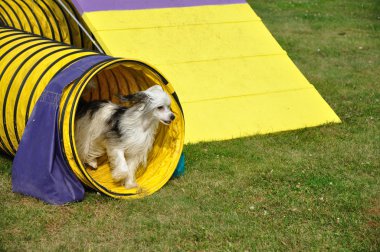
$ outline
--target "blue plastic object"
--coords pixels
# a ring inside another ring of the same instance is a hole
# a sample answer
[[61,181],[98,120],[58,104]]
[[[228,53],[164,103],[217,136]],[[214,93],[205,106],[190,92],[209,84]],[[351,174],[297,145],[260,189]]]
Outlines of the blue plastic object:
[[185,171],[185,157],[184,153],[182,153],[179,161],[175,171],[174,172],[172,176],[172,178],[176,178],[184,175]]

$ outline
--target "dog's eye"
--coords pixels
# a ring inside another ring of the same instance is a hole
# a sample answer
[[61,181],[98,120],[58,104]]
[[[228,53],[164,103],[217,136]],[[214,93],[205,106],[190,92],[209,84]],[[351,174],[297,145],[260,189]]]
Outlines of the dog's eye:
[[160,106],[156,108],[159,110],[163,110],[164,108],[164,106]]

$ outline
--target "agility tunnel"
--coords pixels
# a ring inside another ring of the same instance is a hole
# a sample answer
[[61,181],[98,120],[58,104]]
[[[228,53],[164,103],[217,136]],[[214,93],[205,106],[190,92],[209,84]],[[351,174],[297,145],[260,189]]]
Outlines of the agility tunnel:
[[72,14],[77,20],[81,21],[82,25],[86,28],[86,26],[72,4],[72,2],[65,0],[58,2],[54,0],[40,0],[36,1],[22,0],[2,0],[0,3],[0,22],[5,26],[11,27],[38,35],[47,38],[75,46],[81,48],[92,49],[93,46],[89,37],[83,32],[70,14]]
[[[13,165],[12,176],[13,190],[33,196],[54,204],[59,204],[83,199],[84,191],[78,179],[87,186],[112,197],[121,198],[139,198],[153,193],[158,190],[170,179],[180,159],[184,141],[184,120],[179,101],[171,85],[162,74],[149,65],[140,61],[116,58],[100,54],[93,51],[76,48],[69,45],[11,28],[0,28],[0,148],[9,155],[16,155]],[[127,189],[112,180],[109,165],[106,158],[101,159],[99,169],[93,170],[84,166],[77,156],[74,138],[75,137],[74,124],[76,108],[80,97],[89,100],[110,100],[117,103],[116,94],[131,94],[157,84],[161,86],[172,98],[172,109],[177,117],[170,126],[160,125],[154,146],[149,156],[147,169],[140,169],[137,174],[137,181],[142,189]],[[96,83],[96,88],[85,89],[90,80]],[[76,176],[68,173],[68,165]]]

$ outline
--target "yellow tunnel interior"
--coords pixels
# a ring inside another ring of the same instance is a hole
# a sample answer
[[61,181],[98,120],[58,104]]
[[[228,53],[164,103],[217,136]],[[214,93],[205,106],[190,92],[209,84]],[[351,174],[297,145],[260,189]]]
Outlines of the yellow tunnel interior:
[[[181,109],[178,102],[173,95],[173,91],[171,87],[161,75],[150,67],[140,62],[124,60],[120,60],[120,62],[109,62],[91,70],[80,79],[73,83],[65,90],[61,103],[60,118],[61,132],[68,132],[63,135],[63,144],[68,162],[78,178],[88,186],[114,197],[124,197],[133,198],[142,197],[151,194],[161,188],[171,177],[178,163],[182,150],[184,139],[184,121]],[[104,156],[98,159],[98,168],[94,169],[82,163],[78,157],[75,145],[75,114],[80,97],[87,101],[102,100],[108,100],[114,103],[120,103],[116,96],[117,94],[126,95],[135,93],[146,89],[154,85],[160,85],[169,94],[171,94],[173,112],[176,116],[176,120],[167,126],[160,124],[153,147],[148,157],[148,163],[147,167],[139,167],[136,176],[139,188],[126,189],[120,182],[115,182],[111,176],[111,169],[107,157]]]

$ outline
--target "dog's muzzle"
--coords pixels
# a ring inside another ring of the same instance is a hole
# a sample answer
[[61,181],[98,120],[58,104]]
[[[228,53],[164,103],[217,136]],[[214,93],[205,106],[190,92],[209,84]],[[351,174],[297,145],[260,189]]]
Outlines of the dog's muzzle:
[[168,125],[175,119],[175,115],[173,114],[170,115],[170,120],[163,120],[162,122],[167,125]]

